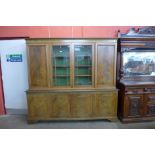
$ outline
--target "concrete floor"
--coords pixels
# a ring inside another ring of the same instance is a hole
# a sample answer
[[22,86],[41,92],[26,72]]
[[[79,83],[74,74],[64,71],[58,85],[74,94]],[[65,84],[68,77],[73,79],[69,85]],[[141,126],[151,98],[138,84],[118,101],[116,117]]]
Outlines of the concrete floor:
[[27,122],[26,115],[21,115],[6,115],[0,116],[0,129],[155,129],[155,121],[153,122],[134,123],[128,123],[124,124],[119,121],[113,122],[111,122],[106,120],[102,120],[84,121],[54,121],[44,122],[40,122],[33,124],[28,124]]

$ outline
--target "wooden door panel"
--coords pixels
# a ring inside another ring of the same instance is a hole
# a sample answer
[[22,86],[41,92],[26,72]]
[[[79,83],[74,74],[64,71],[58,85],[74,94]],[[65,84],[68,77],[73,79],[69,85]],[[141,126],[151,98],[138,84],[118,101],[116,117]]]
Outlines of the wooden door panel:
[[68,94],[51,94],[50,97],[49,109],[49,113],[50,117],[63,117],[61,118],[69,117],[70,115],[70,106]]
[[46,51],[46,46],[44,45],[33,45],[29,46],[29,73],[30,71],[29,77],[30,83],[30,87],[48,87],[48,81],[47,72],[47,68]]
[[155,116],[155,94],[149,94],[145,95],[145,112],[146,116]]
[[104,92],[102,93],[97,93],[96,96],[96,104],[94,108],[94,110],[95,116],[100,117],[116,117],[117,113],[117,95],[116,93],[112,93]]
[[74,117],[91,117],[92,115],[92,111],[94,99],[94,95],[92,94],[72,94],[71,97],[71,105],[70,103],[71,109],[71,116]]
[[36,119],[40,118],[43,119],[48,118],[48,108],[49,98],[43,94],[39,94],[35,93],[36,94],[29,94],[28,97],[28,105],[29,117],[32,119]]
[[115,77],[114,79],[115,75],[115,46],[111,45],[98,45],[97,48],[97,63],[96,61],[97,65],[97,87],[114,86],[115,84]]
[[125,117],[141,117],[143,114],[143,95],[126,95],[125,100],[125,108],[124,106],[125,114],[124,112]]

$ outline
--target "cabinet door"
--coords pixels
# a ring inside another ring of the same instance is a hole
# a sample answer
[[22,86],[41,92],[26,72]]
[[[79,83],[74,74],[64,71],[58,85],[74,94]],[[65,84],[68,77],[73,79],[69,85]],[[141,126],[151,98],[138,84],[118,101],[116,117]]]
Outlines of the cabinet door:
[[155,116],[155,94],[149,94],[145,95],[145,115],[148,116]]
[[30,88],[37,87],[48,87],[48,80],[47,69],[46,52],[46,46],[44,45],[30,45],[28,48],[29,65],[29,78]]
[[144,106],[143,101],[143,95],[127,95],[125,96],[124,109],[124,117],[141,117],[143,114],[143,104]]
[[34,94],[29,94],[27,95],[28,103],[28,116],[30,120],[36,120],[34,119],[39,120],[39,119],[43,120],[47,118],[48,118],[48,110],[49,106],[48,108],[49,100],[49,94],[47,97],[47,94],[33,93]]
[[60,118],[65,118],[70,116],[70,107],[69,98],[69,94],[64,94],[58,93],[60,94],[50,94],[50,98],[49,109],[49,114],[50,116],[48,117],[53,118],[57,118],[62,117]]
[[93,79],[94,81],[93,74],[94,76],[93,65],[93,60],[94,56],[93,51],[93,44],[76,44],[78,45],[74,45],[74,86],[77,87],[89,87],[93,85]]
[[97,46],[96,63],[96,87],[114,87],[115,85],[115,80],[116,64],[115,66],[116,62],[116,53],[115,46],[113,45],[108,45],[98,44]]
[[93,107],[94,99],[94,94],[73,94],[72,93],[70,102],[71,110],[71,117],[77,118],[80,117],[87,118],[92,116]]
[[52,59],[51,57],[52,61],[51,60],[52,64],[52,76],[54,76],[50,78],[52,78],[52,86],[55,87],[70,87],[71,83],[70,72],[70,45],[53,45],[52,48]]
[[116,117],[117,115],[117,93],[113,92],[104,92],[100,93],[97,93],[96,96],[96,103],[93,110],[94,110],[94,115],[97,117]]

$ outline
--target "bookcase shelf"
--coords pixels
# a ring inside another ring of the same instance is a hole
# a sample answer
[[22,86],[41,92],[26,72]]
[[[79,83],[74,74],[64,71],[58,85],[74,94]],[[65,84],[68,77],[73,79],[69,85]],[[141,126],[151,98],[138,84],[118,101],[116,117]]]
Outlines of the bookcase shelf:
[[63,56],[56,56],[52,58],[56,59],[69,59],[69,57]]
[[77,66],[76,64],[75,68],[78,67],[78,68],[83,67],[93,67],[90,65],[79,65]]
[[85,77],[88,76],[93,76],[91,75],[74,75],[77,76]]
[[60,66],[56,65],[58,66],[53,66],[53,68],[57,67],[58,68],[67,68],[71,66],[65,66],[61,65],[63,66],[58,65]]
[[71,75],[69,75],[54,75],[54,77],[67,77]]

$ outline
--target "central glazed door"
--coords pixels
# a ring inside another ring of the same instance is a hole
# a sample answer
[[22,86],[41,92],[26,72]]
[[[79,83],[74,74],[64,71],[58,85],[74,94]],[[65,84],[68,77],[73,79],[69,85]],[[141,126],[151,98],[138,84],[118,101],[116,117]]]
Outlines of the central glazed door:
[[74,44],[74,49],[73,47],[74,55],[74,69],[73,67],[74,73],[74,87],[78,88],[89,87],[93,87],[94,85],[94,45],[90,43],[80,43],[78,44]]
[[52,87],[57,88],[87,88],[94,87],[94,44],[90,43],[75,43],[77,44],[71,43],[66,44],[68,43],[56,44],[56,43],[51,45],[51,54],[49,62],[50,62],[51,68],[50,73],[51,71],[51,79]]
[[51,55],[51,61],[50,59],[51,65],[51,75],[52,87],[56,87],[59,88],[63,87],[67,88],[71,87],[71,45],[69,44],[54,44],[53,46],[52,44]]

